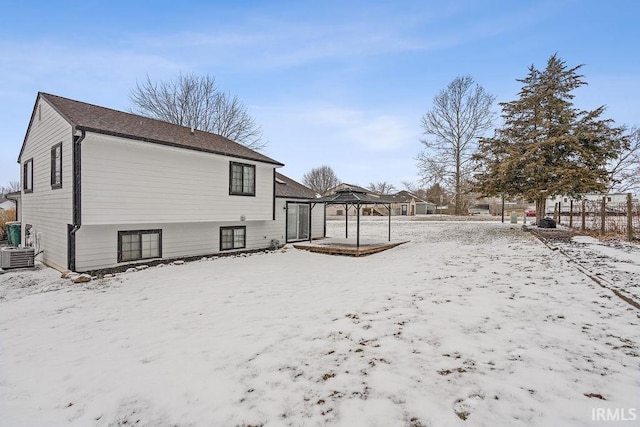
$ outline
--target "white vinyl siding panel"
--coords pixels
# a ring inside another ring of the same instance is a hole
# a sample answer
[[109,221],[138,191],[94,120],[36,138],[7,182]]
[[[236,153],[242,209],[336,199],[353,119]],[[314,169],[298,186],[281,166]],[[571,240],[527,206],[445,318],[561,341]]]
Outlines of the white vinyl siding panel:
[[[76,267],[77,271],[87,271],[114,267],[128,263],[126,262],[118,263],[118,232],[147,229],[162,230],[161,247],[162,259],[232,253],[234,250],[220,251],[220,227],[242,226],[246,228],[246,247],[240,250],[267,249],[270,245],[271,239],[280,239],[268,231],[276,221],[265,221],[205,223],[181,223],[125,224],[95,225],[83,225],[78,232],[76,241],[77,249]],[[144,264],[145,260],[135,261]],[[283,234],[284,227],[279,234]]]
[[[83,225],[100,224],[131,224],[238,221],[243,216],[246,221],[271,220],[273,205],[273,165],[259,163],[213,154],[89,133],[82,144],[82,199]],[[235,161],[255,166],[255,197],[230,195],[230,161]]]
[[[21,212],[23,244],[25,244],[25,224],[32,225],[32,240],[37,250],[43,251],[39,259],[50,265],[62,269],[67,268],[67,226],[72,220],[72,129],[70,124],[64,119],[45,101],[40,100],[26,138],[24,149],[20,159],[22,164],[28,159],[33,158],[33,192],[21,194]],[[62,188],[51,189],[51,147],[62,142]]]
[[[276,220],[254,221],[245,221],[202,223],[167,223],[131,224],[83,225],[77,234],[77,271],[86,271],[113,267],[124,264],[117,261],[118,231],[150,229],[162,229],[162,246],[161,251],[163,258],[170,258],[211,255],[218,253],[228,253],[233,251],[220,251],[220,228],[230,226],[246,226],[246,247],[242,250],[264,249],[269,247],[273,239],[278,240],[281,244],[285,244],[285,235],[286,199],[276,198]],[[312,210],[312,234],[314,238],[324,237],[324,205],[318,204]]]

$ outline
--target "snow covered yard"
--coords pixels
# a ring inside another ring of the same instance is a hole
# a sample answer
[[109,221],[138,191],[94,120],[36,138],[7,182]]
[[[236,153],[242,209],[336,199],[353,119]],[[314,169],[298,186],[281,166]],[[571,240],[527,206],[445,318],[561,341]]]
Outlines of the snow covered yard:
[[[324,425],[357,426],[544,426],[637,425],[637,421],[591,421],[595,408],[640,409],[640,312],[584,276],[564,256],[549,249],[519,227],[492,222],[393,221],[392,239],[412,241],[391,250],[363,258],[338,257],[288,249],[272,253],[214,259],[147,269],[74,286],[49,269],[0,273],[0,425],[17,426],[97,425],[102,426],[237,426]],[[363,237],[386,237],[386,221],[367,219],[361,224]],[[341,236],[343,223],[329,222],[329,235]]]

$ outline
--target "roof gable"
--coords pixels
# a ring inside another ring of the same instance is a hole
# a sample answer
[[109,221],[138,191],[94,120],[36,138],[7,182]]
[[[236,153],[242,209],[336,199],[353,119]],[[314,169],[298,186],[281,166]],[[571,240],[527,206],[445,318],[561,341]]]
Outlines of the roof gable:
[[[283,166],[283,164],[220,135],[197,130],[191,132],[190,128],[146,117],[94,105],[40,92],[29,124],[30,129],[39,100],[44,100],[49,104],[76,129],[91,132],[183,148],[198,151],[206,152]],[[27,137],[26,135],[20,154],[23,152]]]
[[365,193],[374,194],[372,191],[365,188],[359,186],[346,183],[341,183],[336,186],[329,189],[325,194],[328,195],[333,194],[339,191],[341,191],[348,190],[346,191],[352,190],[357,192],[361,192]]

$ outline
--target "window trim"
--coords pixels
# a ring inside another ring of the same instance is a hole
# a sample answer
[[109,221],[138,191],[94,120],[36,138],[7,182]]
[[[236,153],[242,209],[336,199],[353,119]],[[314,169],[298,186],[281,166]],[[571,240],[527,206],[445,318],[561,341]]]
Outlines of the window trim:
[[[33,158],[30,158],[23,163],[23,193],[33,193],[33,170],[34,172],[33,164]],[[27,175],[28,165],[30,165],[30,175],[28,178]],[[27,187],[28,183],[30,183],[30,187]]]
[[[62,188],[62,142],[52,145],[51,152],[51,189],[57,189]],[[60,153],[60,157],[56,163],[55,152],[59,147]],[[58,167],[60,172],[59,177],[59,182],[56,182],[56,171]]]
[[[145,230],[130,230],[118,231],[117,254],[117,263],[128,262],[133,262],[141,260],[154,259],[162,258],[162,229],[149,229]],[[142,247],[141,249],[140,258],[134,259],[123,260],[122,255],[122,236],[129,235],[140,235],[140,240],[142,240],[142,234],[158,234],[158,256],[142,257]]]
[[[220,251],[227,251],[232,250],[245,249],[246,247],[247,234],[246,231],[246,226],[226,226],[220,227],[219,238],[219,243]],[[226,230],[235,230],[238,229],[242,229],[244,232],[243,246],[235,247],[235,237],[233,241],[234,246],[230,248],[223,248],[223,232]]]
[[[250,196],[256,196],[256,167],[255,165],[231,161],[229,168],[229,195]],[[242,176],[243,189],[239,192],[233,190],[233,170],[234,166],[242,166],[243,175]],[[250,167],[253,171],[252,192],[245,191],[244,186],[244,167]]]

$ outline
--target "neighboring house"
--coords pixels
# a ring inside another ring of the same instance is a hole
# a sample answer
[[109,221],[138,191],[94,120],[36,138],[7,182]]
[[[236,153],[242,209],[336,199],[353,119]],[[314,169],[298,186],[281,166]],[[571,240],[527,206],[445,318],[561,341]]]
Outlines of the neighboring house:
[[7,199],[0,197],[0,211],[4,210],[15,209],[16,205],[15,201]]
[[22,223],[22,245],[34,245],[43,262],[60,270],[88,271],[151,260],[206,255],[214,253],[268,248],[277,241],[298,240],[312,231],[314,237],[323,237],[324,215],[323,209],[316,209],[305,219],[305,207],[312,193],[302,192],[303,186],[275,173],[284,164],[221,136],[131,114],[39,92],[18,160],[21,166],[20,219]]
[[[383,195],[374,193],[370,190],[354,185],[343,183],[327,191],[326,195],[334,194],[338,191],[351,189],[357,191],[363,192],[369,195],[383,199],[391,202],[391,216],[413,216],[417,214],[431,214],[435,213],[436,205],[419,198],[414,194],[406,190],[403,190],[391,195]],[[367,216],[384,216],[388,215],[387,207],[383,205],[366,205],[361,208],[361,214]],[[327,216],[345,216],[345,207],[338,205],[327,205]],[[350,215],[356,215],[355,207],[351,206],[348,213]]]
[[391,206],[392,211],[392,215],[411,216],[425,214],[435,214],[436,204],[424,200],[418,197],[412,192],[406,190],[402,190],[390,196],[384,196],[393,202]]
[[481,204],[477,204],[469,206],[468,211],[470,215],[491,215],[490,210],[490,206],[489,204],[479,203]]

